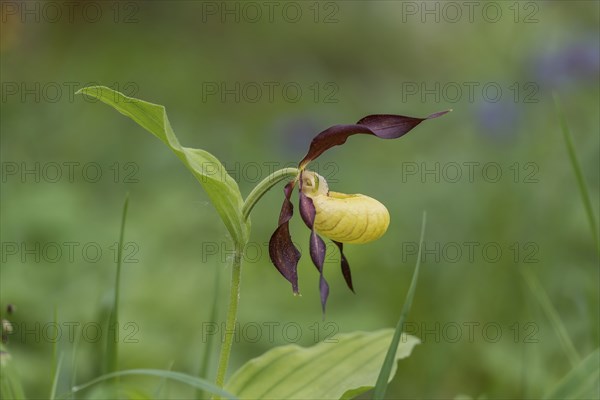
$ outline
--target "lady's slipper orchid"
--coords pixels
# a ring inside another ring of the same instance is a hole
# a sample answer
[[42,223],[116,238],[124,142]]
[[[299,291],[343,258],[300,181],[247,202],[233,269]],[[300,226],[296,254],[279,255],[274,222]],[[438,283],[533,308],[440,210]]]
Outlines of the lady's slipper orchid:
[[343,244],[357,244],[368,243],[381,237],[386,231],[391,220],[386,207],[377,200],[361,194],[346,194],[330,191],[327,183],[323,177],[306,169],[307,165],[331,147],[345,143],[348,137],[355,134],[369,134],[384,139],[392,139],[401,137],[425,120],[439,117],[449,111],[443,111],[424,118],[418,118],[396,115],[369,115],[353,125],[335,125],[318,134],[311,142],[308,153],[299,163],[299,175],[284,187],[285,198],[279,217],[279,223],[269,242],[269,251],[272,262],[283,276],[292,284],[293,292],[298,295],[297,265],[301,255],[292,242],[289,230],[289,221],[293,214],[293,206],[290,200],[295,184],[299,183],[299,208],[302,219],[311,230],[310,241],[310,257],[320,273],[320,290],[321,302],[324,312],[329,290],[329,286],[323,274],[326,247],[321,235],[333,241],[340,250],[342,273],[349,288],[354,292],[349,264],[343,253]]

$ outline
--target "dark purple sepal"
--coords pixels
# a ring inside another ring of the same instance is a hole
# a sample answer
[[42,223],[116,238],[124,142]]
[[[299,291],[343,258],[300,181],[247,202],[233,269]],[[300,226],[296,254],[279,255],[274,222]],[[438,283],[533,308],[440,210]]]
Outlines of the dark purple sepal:
[[342,273],[347,285],[351,291],[355,293],[353,286],[350,267],[348,262],[343,252],[343,243],[333,241],[337,246],[340,252],[341,262],[341,269]]
[[295,185],[294,181],[290,181],[284,188],[284,193],[285,197],[279,217],[278,222],[279,225],[289,221],[293,215],[293,205],[290,200]]
[[319,286],[321,303],[322,307],[323,314],[325,313],[326,305],[329,293],[329,286],[325,278],[324,279],[323,268],[326,251],[326,247],[324,241],[313,231],[311,232],[310,243],[310,250],[311,258],[314,264],[318,270],[320,275]]
[[290,200],[291,195],[294,187],[294,180],[285,185],[284,191],[285,197],[279,217],[279,225],[271,237],[269,243],[269,254],[272,262],[278,270],[292,285],[294,294],[299,294],[298,285],[297,266],[301,255],[299,251],[293,244],[289,230],[289,221],[293,215],[293,205]]
[[368,134],[376,136],[383,139],[390,139],[399,138],[427,119],[433,119],[445,114],[450,111],[444,111],[432,114],[425,118],[419,118],[397,115],[382,114],[366,116],[353,125],[335,125],[323,131],[312,139],[308,152],[299,164],[301,169],[305,167],[309,162],[315,159],[331,147],[345,143],[348,137],[357,134]]
[[312,230],[313,229],[316,212],[312,199],[305,195],[304,193],[300,192],[299,195],[299,206],[300,212],[302,219],[308,228]]
[[329,293],[329,286],[324,277],[323,270],[324,263],[326,252],[326,247],[324,242],[321,237],[318,236],[314,230],[314,223],[316,212],[312,199],[310,198],[300,191],[299,198],[299,206],[302,219],[311,231],[310,242],[310,251],[311,259],[319,272],[320,276],[319,288],[323,313],[325,313],[326,304]]

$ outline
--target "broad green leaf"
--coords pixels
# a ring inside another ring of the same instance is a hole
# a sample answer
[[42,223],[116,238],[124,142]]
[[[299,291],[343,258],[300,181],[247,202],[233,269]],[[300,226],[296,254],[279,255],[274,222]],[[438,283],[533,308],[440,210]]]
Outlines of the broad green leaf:
[[567,374],[544,398],[547,399],[578,399],[599,398],[600,394],[600,349],[597,349],[587,357]]
[[183,373],[166,370],[142,369],[134,369],[132,370],[125,370],[103,375],[84,384],[72,388],[72,392],[77,392],[91,387],[99,383],[118,377],[133,375],[144,376],[154,376],[177,381],[188,385],[194,388],[203,390],[209,393],[218,395],[224,398],[231,399],[236,399],[236,397],[212,383],[203,379],[188,375]]
[[203,187],[226,226],[234,241],[241,244],[246,244],[249,236],[249,222],[244,222],[241,212],[243,201],[238,185],[225,169],[218,159],[204,150],[182,147],[170,125],[164,106],[154,104],[126,96],[109,88],[101,86],[85,87],[76,93],[83,94],[96,98],[109,105],[130,118],[165,143],[194,175]]
[[[336,336],[336,342],[322,342],[314,346],[305,348],[294,345],[281,346],[271,350],[259,357],[249,361],[234,374],[226,385],[226,390],[244,399],[350,399],[372,388],[376,381],[387,350],[394,334],[392,328],[371,332],[355,332]],[[419,343],[419,338],[403,334],[395,355],[395,361],[409,356],[414,346]],[[396,368],[395,364],[388,379],[393,378]]]

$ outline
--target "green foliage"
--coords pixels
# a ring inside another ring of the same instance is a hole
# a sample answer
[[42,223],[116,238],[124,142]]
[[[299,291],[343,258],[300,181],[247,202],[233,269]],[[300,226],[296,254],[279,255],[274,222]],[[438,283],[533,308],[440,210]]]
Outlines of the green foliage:
[[[208,23],[198,23],[206,14],[188,2],[138,2],[137,23],[114,23],[112,2],[103,8],[102,20],[94,24],[70,23],[66,14],[56,23],[41,23],[17,10],[2,25],[1,67],[6,87],[0,122],[2,163],[18,169],[2,183],[1,240],[31,249],[38,243],[99,242],[105,255],[97,264],[82,259],[79,251],[73,264],[65,256],[58,262],[15,254],[1,264],[0,303],[19,306],[15,327],[51,322],[53,306],[59,306],[61,321],[79,322],[73,343],[65,327],[60,347],[64,353],[59,392],[67,382],[83,383],[101,374],[102,342],[91,343],[80,333],[87,322],[105,324],[112,299],[106,296],[114,281],[115,220],[127,191],[136,201],[128,216],[126,240],[139,244],[136,264],[123,263],[120,317],[137,323],[139,343],[119,343],[120,368],[174,368],[198,377],[201,323],[210,321],[213,278],[207,272],[219,268],[226,274],[231,246],[200,261],[201,243],[219,240],[226,231],[193,178],[155,141],[144,136],[130,119],[112,115],[99,101],[71,93],[84,86],[105,85],[132,97],[154,100],[166,106],[181,144],[218,154],[245,196],[272,168],[261,164],[295,166],[314,133],[333,124],[354,122],[356,117],[372,112],[424,115],[439,109],[454,108],[454,114],[437,125],[424,125],[403,141],[372,145],[360,137],[325,155],[318,168],[336,191],[368,194],[385,204],[393,218],[387,234],[369,246],[346,246],[358,294],[344,290],[336,253],[332,252],[324,269],[331,288],[329,320],[342,331],[375,330],[395,323],[413,274],[421,209],[427,209],[430,217],[415,300],[409,317],[419,337],[436,322],[460,324],[463,337],[455,343],[426,341],[411,358],[403,361],[386,394],[389,398],[452,398],[459,392],[478,398],[541,398],[572,369],[559,336],[518,273],[525,258],[582,357],[598,346],[598,260],[589,218],[549,93],[557,91],[596,221],[599,214],[599,105],[596,55],[599,2],[562,0],[549,2],[497,2],[503,17],[496,23],[485,22],[482,7],[474,7],[473,23],[465,6],[460,24],[447,21],[443,2],[433,16],[420,1],[413,15],[403,2],[339,2],[318,8],[302,3],[302,22],[283,22],[279,6],[273,23],[264,8],[262,20],[235,22],[235,16],[208,15]],[[252,249],[244,262],[240,325],[295,322],[305,331],[298,343],[307,347],[317,342],[309,329],[319,316],[315,269],[305,254],[299,270],[303,297],[295,297],[270,264],[264,244],[275,227],[282,197],[277,187],[252,210]],[[23,341],[18,330],[8,339],[12,366],[29,398],[48,398],[52,379],[52,343]],[[272,341],[264,333],[256,343],[239,336],[231,362],[232,373],[244,362],[287,340],[278,333]],[[500,324],[503,334],[496,344],[485,339],[477,327],[472,342],[463,323]],[[65,166],[57,183],[44,178],[43,168],[64,162],[77,163],[72,181]],[[186,398],[194,393],[188,387],[172,381],[160,398]],[[307,235],[299,217],[290,227],[301,251],[308,255]],[[83,180],[82,166],[98,162],[103,174],[98,182]],[[481,257],[488,242],[501,247],[502,256],[492,263]],[[451,252],[457,243],[463,255],[456,260],[431,251],[437,243]],[[302,96],[293,102],[281,95],[285,86],[302,88]],[[138,167],[135,184],[124,180],[126,162]],[[483,179],[485,165],[491,178],[497,165],[502,175],[496,183]],[[500,85],[503,93],[497,103],[485,97]],[[471,260],[463,243],[478,242]],[[256,102],[248,101],[257,86],[263,94]],[[460,165],[458,182],[451,181],[455,164]],[[39,162],[41,182],[30,173]],[[139,379],[122,377],[120,388]],[[214,96],[206,92],[207,85],[219,86]],[[323,20],[331,15],[336,23],[314,23]],[[221,311],[228,305],[222,291]],[[467,163],[476,164],[471,177]]]
[[154,104],[126,96],[109,88],[101,86],[85,87],[76,93],[82,94],[96,98],[111,106],[121,113],[127,116],[165,143],[194,175],[204,188],[235,242],[243,244],[247,243],[249,235],[250,223],[242,218],[242,212],[243,200],[237,184],[233,178],[229,175],[219,160],[207,151],[200,149],[188,148],[181,146],[169,122],[164,106]]
[[554,99],[556,111],[559,121],[565,144],[568,154],[570,163],[576,178],[578,187],[580,192],[581,200],[585,209],[592,235],[592,239],[596,247],[598,254],[600,254],[600,239],[598,233],[598,228],[594,214],[592,203],[589,193],[588,186],[582,171],[581,165],[578,159],[571,132],[569,128],[562,108],[560,104],[558,95],[554,94]]
[[209,381],[179,372],[164,370],[142,369],[134,369],[115,372],[103,375],[88,382],[72,388],[72,392],[78,392],[82,390],[87,389],[102,382],[118,377],[137,375],[138,376],[150,376],[177,381],[194,388],[229,399],[235,399],[235,396],[218,387]]
[[596,349],[567,374],[551,391],[544,396],[544,399],[558,399],[562,400],[573,399],[591,399],[600,397],[600,349]]
[[[144,388],[133,386],[127,386],[122,384],[117,387],[113,385],[99,385],[91,389],[85,395],[84,400],[105,400],[109,399],[130,400],[149,400],[162,399],[163,397],[150,395]],[[73,393],[69,393],[69,395],[73,395]],[[78,397],[70,397],[74,399]]]
[[565,354],[573,366],[579,364],[581,359],[558,312],[552,303],[546,292],[535,275],[528,269],[523,269],[521,272],[531,291],[542,308],[553,328],[560,340],[561,345]]
[[419,273],[421,261],[421,250],[424,238],[426,225],[426,210],[422,215],[422,219],[419,246],[415,269],[405,301],[401,311],[400,317],[395,330],[394,335],[379,374],[374,392],[373,399],[383,399],[387,389],[388,377],[396,363],[395,350],[399,344],[404,325],[412,304],[416,289]]
[[106,348],[106,360],[105,372],[115,372],[118,367],[118,331],[119,317],[118,317],[120,298],[120,294],[121,270],[123,254],[123,248],[125,225],[129,202],[129,196],[127,195],[124,202],[121,219],[120,230],[117,253],[117,261],[115,282],[114,289],[114,297],[108,323]]
[[60,377],[62,362],[62,353],[58,358],[56,362],[56,364],[53,371],[52,384],[49,398],[50,400],[54,400],[56,397],[58,385],[58,382]]
[[[372,388],[375,383],[387,349],[394,333],[390,328],[372,332],[357,332],[339,335],[331,342],[322,342],[314,346],[305,348],[294,345],[288,345],[275,348],[248,362],[233,375],[225,386],[227,390],[244,399],[350,399]],[[417,338],[403,334],[394,355],[394,365],[389,376],[390,380],[395,373],[397,360],[408,357],[414,346],[420,342]]]
[[15,371],[14,363],[10,354],[6,349],[4,345],[0,343],[0,398],[5,399],[18,400],[25,399],[25,395],[23,390],[22,385],[16,370]]
[[[209,378],[211,371],[209,370],[209,366],[212,356],[215,351],[214,347],[215,335],[209,335],[205,343],[203,343],[203,353],[201,359],[198,377]],[[220,279],[221,273],[221,269],[217,268],[214,281],[213,295],[211,303],[211,311],[208,323],[212,325],[216,324],[218,320],[219,301],[221,289]],[[200,389],[197,393],[197,398],[205,398],[204,394]]]

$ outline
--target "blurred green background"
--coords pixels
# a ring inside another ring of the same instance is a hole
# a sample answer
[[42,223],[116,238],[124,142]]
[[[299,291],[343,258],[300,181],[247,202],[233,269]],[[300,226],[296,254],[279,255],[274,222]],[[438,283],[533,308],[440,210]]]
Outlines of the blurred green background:
[[[73,3],[72,14],[62,2],[3,2],[1,41],[2,263],[0,305],[15,304],[9,346],[29,398],[45,398],[50,386],[54,309],[58,311],[64,361],[58,392],[67,391],[75,369],[78,384],[101,374],[104,332],[96,333],[97,324],[104,324],[114,285],[114,250],[124,197],[131,194],[122,280],[120,368],[158,368],[197,373],[206,338],[216,271],[221,270],[221,320],[227,304],[229,239],[222,223],[196,180],[159,141],[108,107],[72,94],[84,85],[103,84],[138,98],[166,106],[172,125],[184,146],[204,148],[218,157],[238,182],[244,196],[273,169],[295,164],[305,153],[313,135],[334,124],[353,123],[367,114],[388,113],[421,116],[451,108],[451,114],[426,122],[402,139],[386,142],[360,135],[324,154],[315,165],[334,191],[368,194],[387,205],[392,221],[386,236],[371,244],[345,246],[358,294],[347,291],[339,270],[337,253],[332,250],[324,267],[331,289],[326,318],[321,320],[317,272],[307,256],[299,264],[301,297],[293,297],[290,286],[271,265],[266,244],[276,225],[282,198],[281,186],[267,195],[252,212],[252,242],[243,269],[239,336],[234,346],[230,371],[275,346],[294,342],[307,346],[334,333],[394,327],[413,272],[422,211],[428,212],[424,262],[407,330],[424,341],[400,366],[388,392],[389,398],[453,398],[460,394],[490,398],[540,397],[572,368],[555,331],[519,272],[527,267],[539,278],[582,357],[598,347],[598,257],[551,98],[554,90],[561,99],[598,219],[599,211],[599,3],[594,1],[476,2],[472,9],[460,2],[328,2],[260,3],[175,1]],[[294,241],[307,251],[308,232],[297,215],[291,226]],[[192,391],[174,384],[171,392],[180,398],[194,395]]]

